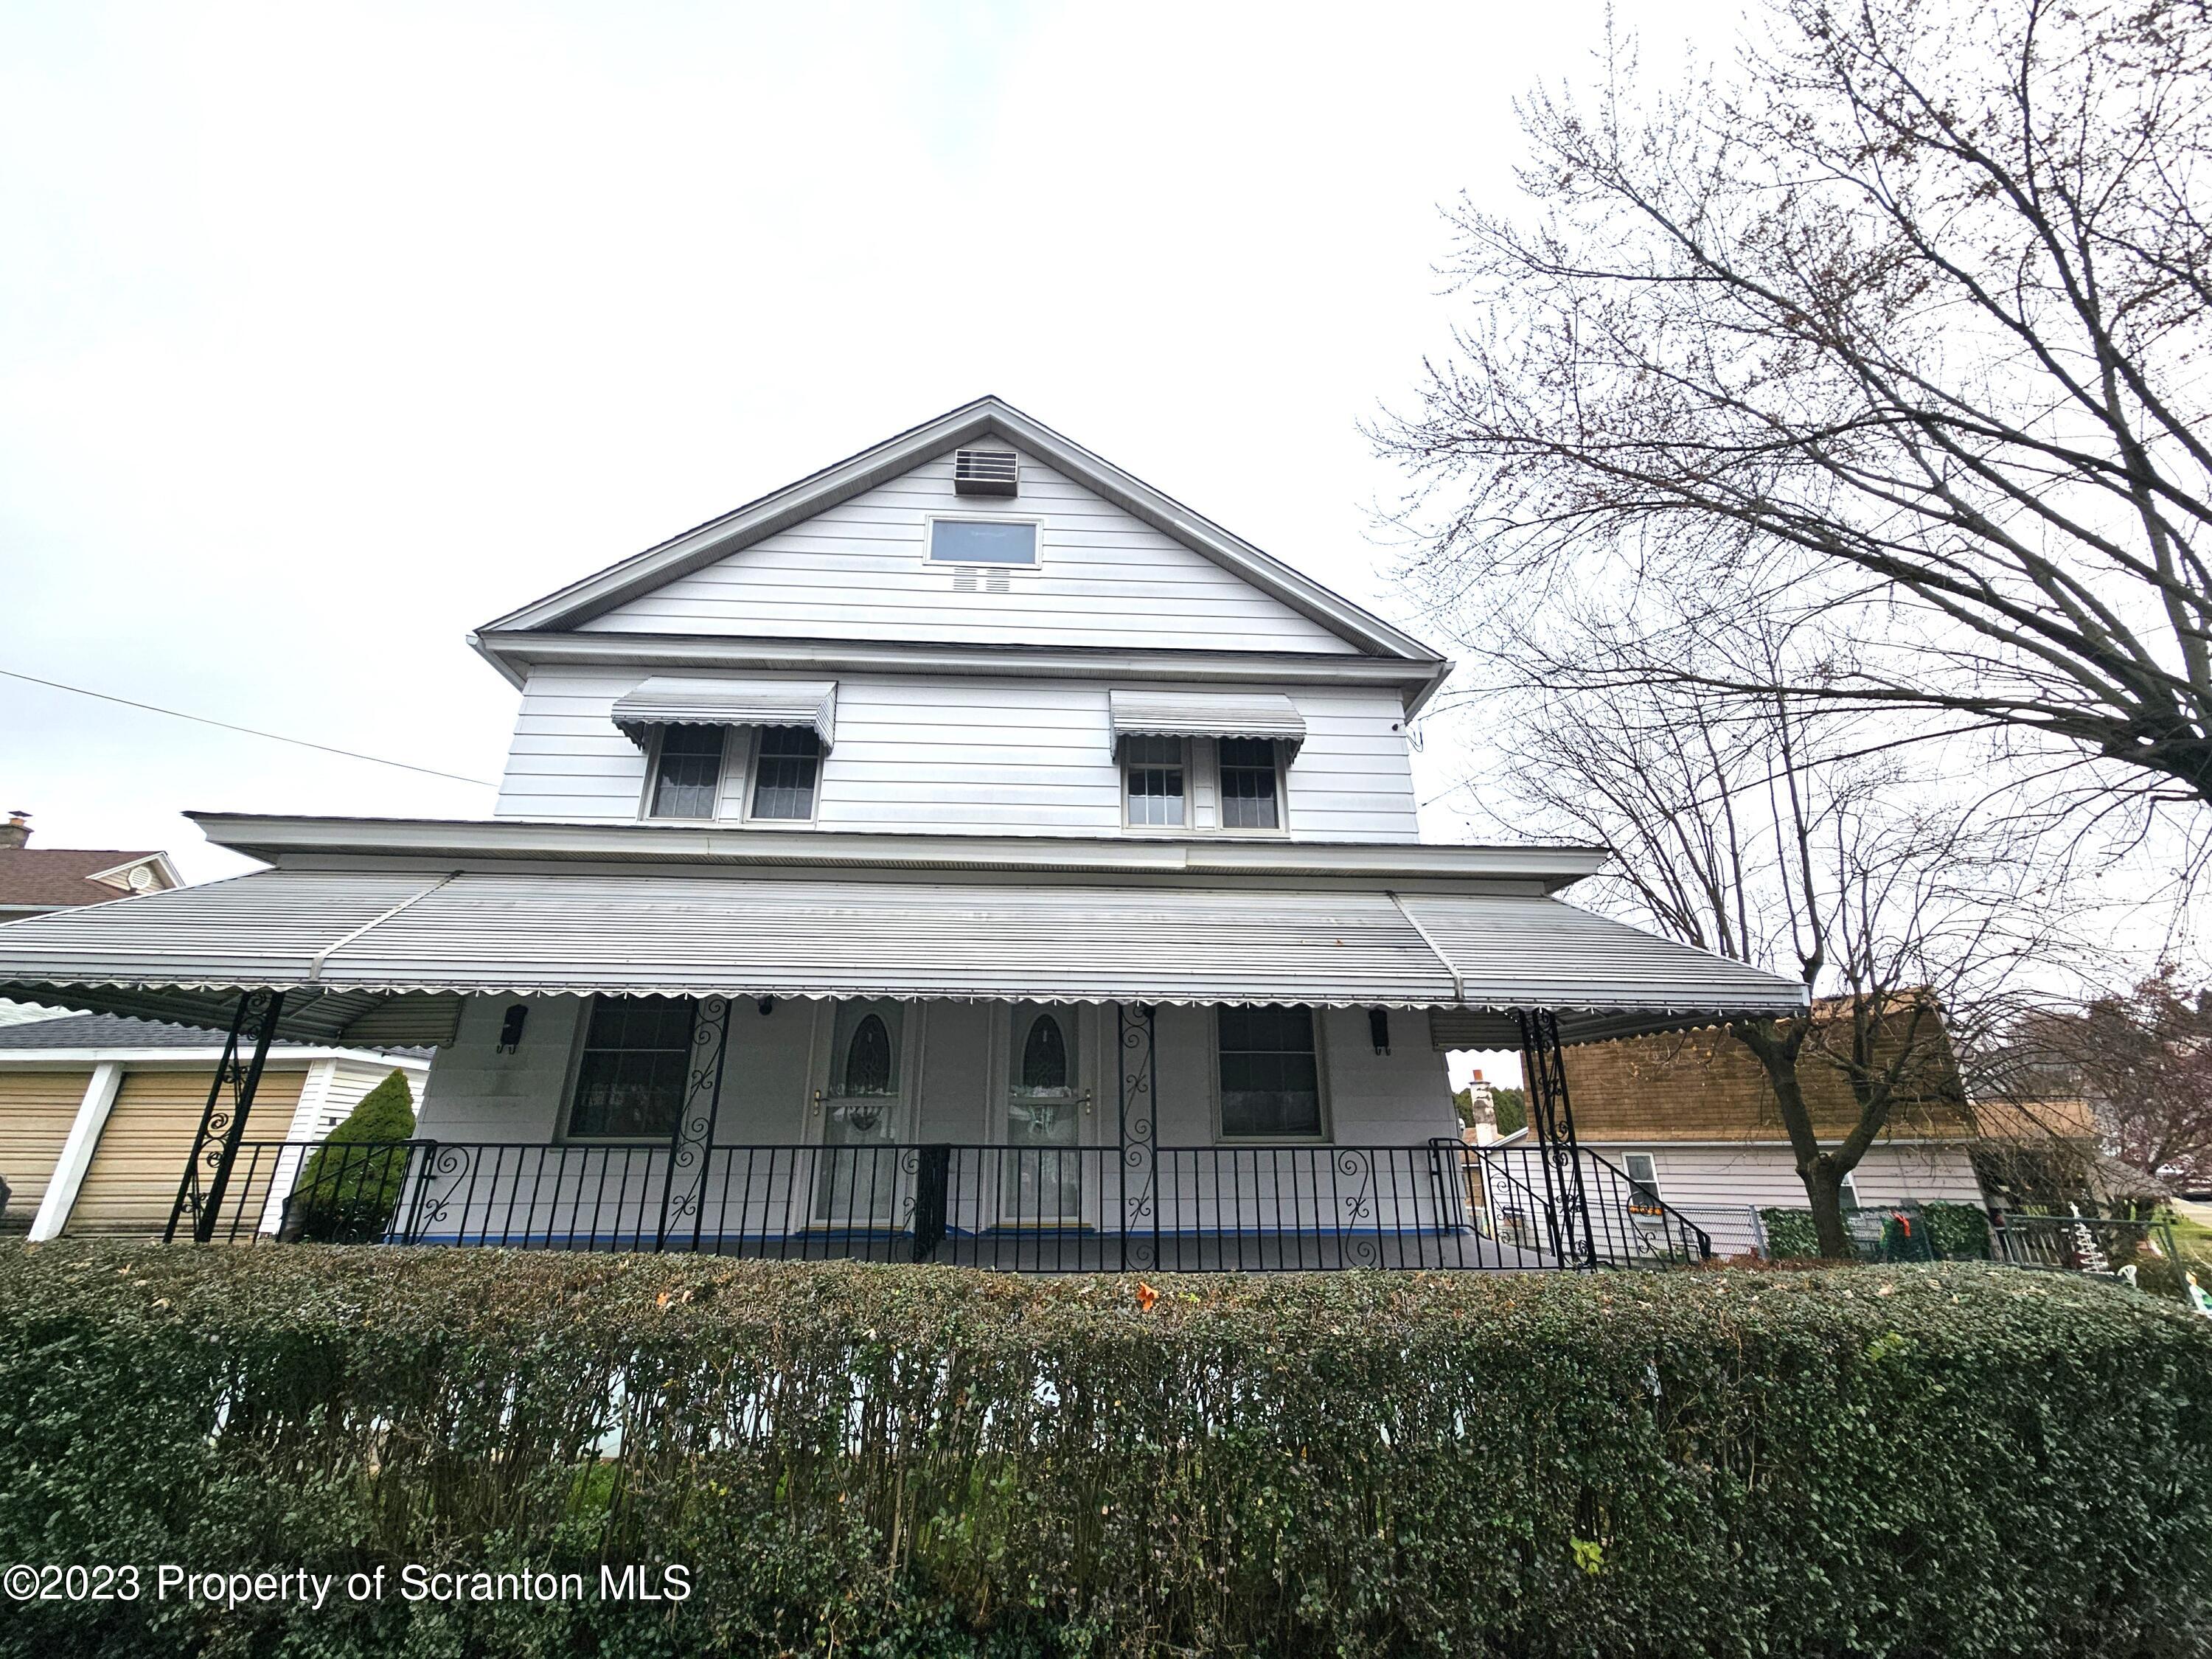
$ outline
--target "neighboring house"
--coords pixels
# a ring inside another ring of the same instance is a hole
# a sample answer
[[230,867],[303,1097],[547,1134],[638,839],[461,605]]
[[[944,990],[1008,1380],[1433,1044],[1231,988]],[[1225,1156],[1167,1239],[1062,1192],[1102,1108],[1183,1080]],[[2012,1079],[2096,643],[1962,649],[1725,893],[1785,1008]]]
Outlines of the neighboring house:
[[[159,1234],[167,1224],[224,1048],[226,1032],[90,1013],[0,1027],[0,1177],[11,1189],[0,1231],[28,1231],[33,1238],[92,1233]],[[368,1091],[397,1068],[419,1097],[428,1068],[428,1055],[286,1042],[271,1044],[256,1094],[256,1109],[285,1139],[318,1141],[344,1119]],[[238,1200],[248,1204],[296,1167],[298,1155],[279,1152],[240,1178]]]
[[[1804,1006],[1793,982],[1603,920],[1556,896],[1601,865],[1602,848],[1421,845],[1407,732],[1451,665],[1423,645],[998,399],[981,398],[484,625],[470,641],[521,702],[495,816],[474,822],[198,815],[210,839],[275,866],[229,881],[0,929],[0,988],[116,1012],[163,1015],[309,1042],[437,1043],[396,1235],[410,1238],[950,1258],[1014,1266],[1496,1265],[1501,1253],[1469,1242],[1461,1148],[1443,1051],[1528,1045],[1555,1067],[1559,1045]],[[1571,1261],[1596,1254],[1574,1200],[1533,1186],[1514,1212]]]
[[173,890],[182,884],[166,853],[140,850],[30,848],[27,814],[17,809],[0,826],[0,921],[104,902],[142,894]]
[[[1565,1066],[1580,1142],[1617,1164],[1653,1195],[1704,1226],[1722,1255],[1753,1251],[1763,1239],[1756,1212],[1767,1207],[1802,1209],[1808,1202],[1771,1084],[1761,1064],[1740,1041],[1718,1030],[1701,1030],[1589,1045],[1568,1050]],[[1844,1183],[1844,1206],[1871,1209],[1937,1201],[1984,1204],[1975,1158],[1986,1143],[1960,1085],[1957,1064],[1940,1029],[1920,1070],[1920,1086],[1903,1091],[1884,1130]],[[1856,1125],[1860,1113],[1844,1072],[1808,1058],[1798,1073],[1815,1131],[1825,1145],[1842,1139]],[[1826,1024],[1848,1014],[1839,1001],[1815,1003],[1814,1020]]]
[[[173,890],[182,884],[165,853],[115,849],[29,848],[28,813],[16,808],[0,826],[0,922],[61,909],[101,903],[137,894]],[[0,1026],[49,1017],[57,1010],[0,999]]]

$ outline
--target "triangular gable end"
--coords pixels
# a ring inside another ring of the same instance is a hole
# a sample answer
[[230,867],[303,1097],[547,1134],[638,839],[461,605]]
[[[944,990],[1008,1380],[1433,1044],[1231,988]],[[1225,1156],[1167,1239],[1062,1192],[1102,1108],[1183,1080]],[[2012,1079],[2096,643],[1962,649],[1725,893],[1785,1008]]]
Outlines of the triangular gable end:
[[[1032,455],[989,438],[990,453],[1018,456],[1018,494],[1011,499],[957,493],[956,450],[947,450],[896,477],[583,622],[583,631],[757,637],[1352,654],[1358,645]],[[970,564],[933,555],[931,529],[935,520],[993,523],[1030,531],[1035,565]]]
[[[488,624],[484,635],[576,630],[1008,642],[1358,654],[1442,665],[1427,647],[997,399],[986,398],[942,416]],[[1039,568],[1030,572],[966,572],[927,559],[925,526],[930,514],[1039,520]],[[953,493],[954,452],[969,447],[1012,448],[1022,459],[1021,494],[1010,500]]]

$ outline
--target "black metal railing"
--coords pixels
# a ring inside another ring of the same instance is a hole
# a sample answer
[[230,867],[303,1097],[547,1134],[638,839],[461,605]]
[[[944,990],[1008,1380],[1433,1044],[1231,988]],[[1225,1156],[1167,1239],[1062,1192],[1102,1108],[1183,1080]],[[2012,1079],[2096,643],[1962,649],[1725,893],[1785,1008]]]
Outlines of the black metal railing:
[[1580,1152],[1583,1224],[1569,1226],[1558,1166],[1528,1150],[1474,1147],[1449,1139],[1409,1146],[1054,1146],[973,1144],[714,1146],[672,1160],[665,1145],[549,1145],[417,1140],[346,1146],[243,1142],[217,1237],[602,1250],[682,1249],[779,1260],[927,1261],[1032,1273],[1114,1270],[1283,1272],[1343,1268],[1522,1269],[1688,1263],[1711,1254],[1705,1234],[1595,1153]]
[[2166,1221],[1998,1212],[1992,1213],[1991,1242],[1994,1259],[2014,1265],[2099,1273],[2110,1273],[2136,1260],[2148,1244],[2170,1259],[2175,1255],[2171,1224]]

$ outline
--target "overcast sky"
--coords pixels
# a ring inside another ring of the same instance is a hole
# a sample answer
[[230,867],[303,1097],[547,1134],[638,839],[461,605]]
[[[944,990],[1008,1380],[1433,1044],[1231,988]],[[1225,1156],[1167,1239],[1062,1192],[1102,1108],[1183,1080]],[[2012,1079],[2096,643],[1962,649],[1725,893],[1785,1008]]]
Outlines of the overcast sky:
[[[1445,249],[1437,206],[1462,189],[1501,204],[1512,197],[1513,98],[1539,82],[1587,81],[1604,23],[1599,0],[1504,6],[335,4],[107,6],[0,6],[0,667],[486,780],[497,776],[515,696],[462,641],[471,626],[957,404],[994,392],[1355,599],[1398,616],[1369,508],[1396,487],[1356,424],[1407,392],[1453,315],[1431,268]],[[475,816],[491,790],[331,757],[0,679],[0,805],[32,811],[38,844],[169,848],[192,879],[244,867],[203,842],[179,809]],[[1626,3],[1650,60],[1729,51],[1737,6]]]

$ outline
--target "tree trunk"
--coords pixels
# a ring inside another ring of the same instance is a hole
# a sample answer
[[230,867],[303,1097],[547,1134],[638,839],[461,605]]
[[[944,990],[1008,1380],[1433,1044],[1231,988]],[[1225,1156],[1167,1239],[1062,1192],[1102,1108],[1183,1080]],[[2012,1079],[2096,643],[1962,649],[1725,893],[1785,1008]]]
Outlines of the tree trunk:
[[1731,1028],[1735,1036],[1759,1060],[1765,1071],[1792,1148],[1796,1170],[1805,1188],[1822,1258],[1855,1261],[1857,1255],[1842,1214],[1841,1182],[1856,1158],[1845,1161],[1821,1150],[1797,1076],[1797,1065],[1810,1025],[1809,1018],[1792,1021],[1750,1023]]
[[1824,1155],[1814,1159],[1810,1169],[1800,1165],[1798,1171],[1806,1190],[1821,1256],[1827,1260],[1856,1261],[1857,1251],[1844,1218],[1841,1199],[1843,1171],[1835,1168],[1832,1160]]

